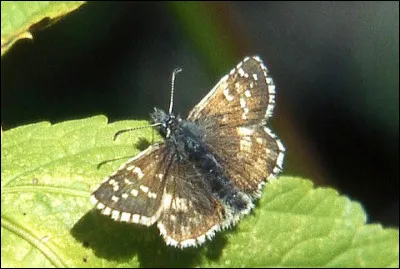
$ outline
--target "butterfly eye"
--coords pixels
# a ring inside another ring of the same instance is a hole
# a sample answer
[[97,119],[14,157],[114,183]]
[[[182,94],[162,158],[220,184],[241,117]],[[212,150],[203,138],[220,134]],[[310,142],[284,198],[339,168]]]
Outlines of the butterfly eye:
[[175,119],[176,119],[174,115],[170,115],[166,122],[167,127],[168,126],[170,126],[174,125],[175,121]]

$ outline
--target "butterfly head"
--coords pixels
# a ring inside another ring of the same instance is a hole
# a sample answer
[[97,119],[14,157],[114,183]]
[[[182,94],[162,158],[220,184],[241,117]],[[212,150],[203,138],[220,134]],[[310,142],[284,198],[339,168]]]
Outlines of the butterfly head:
[[177,116],[173,113],[169,113],[169,114],[164,111],[160,109],[154,108],[154,112],[151,114],[151,118],[154,125],[158,126],[158,131],[162,137],[167,138],[169,138],[172,132],[173,133],[178,127],[179,123],[181,119],[180,116]]

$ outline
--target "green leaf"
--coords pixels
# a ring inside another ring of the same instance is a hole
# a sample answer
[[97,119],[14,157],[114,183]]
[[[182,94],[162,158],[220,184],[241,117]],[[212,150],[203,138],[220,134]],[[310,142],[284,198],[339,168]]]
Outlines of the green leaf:
[[[1,245],[2,267],[182,267],[268,267],[398,267],[398,229],[384,229],[378,224],[366,224],[366,216],[360,204],[353,202],[329,188],[314,188],[309,180],[284,176],[265,185],[263,196],[251,214],[245,218],[233,229],[218,233],[212,241],[208,241],[201,247],[181,250],[166,246],[156,227],[150,227],[116,222],[94,210],[89,200],[90,193],[102,180],[129,158],[138,153],[143,147],[143,137],[150,143],[154,134],[150,128],[124,133],[114,141],[113,137],[118,130],[147,125],[146,121],[123,121],[107,125],[107,117],[99,116],[86,119],[70,121],[52,125],[46,122],[24,126],[3,132],[2,136],[1,215]],[[105,164],[97,168],[99,164],[108,160]]]
[[2,55],[17,41],[22,38],[33,38],[29,30],[35,24],[46,18],[49,19],[49,24],[53,19],[53,22],[64,16],[68,13],[76,9],[84,3],[84,1],[1,1],[1,53]]

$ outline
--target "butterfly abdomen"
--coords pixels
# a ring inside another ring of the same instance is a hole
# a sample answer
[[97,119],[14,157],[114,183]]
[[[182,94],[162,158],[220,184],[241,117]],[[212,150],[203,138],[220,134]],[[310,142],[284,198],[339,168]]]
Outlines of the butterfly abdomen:
[[251,201],[246,194],[242,193],[233,185],[231,180],[227,176],[222,167],[218,161],[218,157],[208,149],[207,145],[203,139],[201,127],[193,122],[183,121],[177,135],[180,139],[174,140],[183,144],[183,147],[176,147],[184,150],[184,152],[176,152],[179,154],[187,156],[187,160],[191,161],[195,166],[196,171],[203,175],[209,188],[211,193],[228,206],[233,213],[239,213],[244,211],[248,212],[252,205]]

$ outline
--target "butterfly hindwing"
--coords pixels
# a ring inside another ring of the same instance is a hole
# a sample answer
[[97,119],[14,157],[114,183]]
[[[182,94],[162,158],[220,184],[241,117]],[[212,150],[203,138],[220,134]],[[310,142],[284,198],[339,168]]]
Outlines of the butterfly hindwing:
[[212,194],[206,182],[207,176],[198,171],[190,162],[173,162],[169,170],[163,202],[164,206],[164,211],[158,222],[158,227],[167,244],[181,247],[194,246],[203,243],[207,237],[212,237],[226,217],[224,209],[221,203]]
[[208,144],[210,149],[218,158],[219,163],[223,166],[228,176],[237,188],[242,191],[253,196],[259,196],[261,188],[268,178],[275,175],[281,171],[282,167],[284,148],[282,144],[270,130],[269,128],[262,126],[247,126],[243,127],[236,127],[228,132],[228,129],[216,131],[210,127],[209,133],[214,133],[206,138]]

